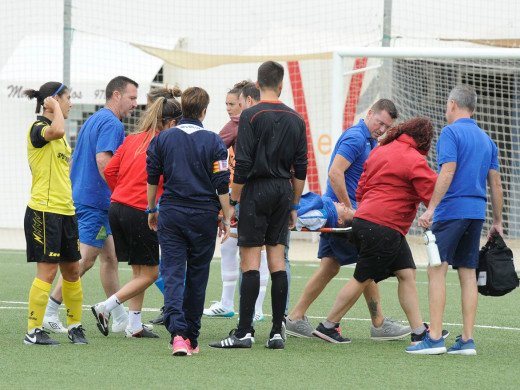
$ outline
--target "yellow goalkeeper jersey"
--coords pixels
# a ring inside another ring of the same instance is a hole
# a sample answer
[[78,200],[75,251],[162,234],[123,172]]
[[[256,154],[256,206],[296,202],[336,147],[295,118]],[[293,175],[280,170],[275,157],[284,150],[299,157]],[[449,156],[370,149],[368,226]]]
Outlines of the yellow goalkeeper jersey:
[[31,198],[27,206],[34,210],[48,212],[65,215],[75,215],[75,209],[73,205],[71,183],[69,175],[69,163],[71,156],[71,149],[64,136],[63,138],[50,141],[46,141],[44,137],[45,131],[51,126],[51,121],[47,118],[43,116],[38,116],[36,121],[31,125],[27,137],[27,149],[29,165],[32,173],[32,179]]

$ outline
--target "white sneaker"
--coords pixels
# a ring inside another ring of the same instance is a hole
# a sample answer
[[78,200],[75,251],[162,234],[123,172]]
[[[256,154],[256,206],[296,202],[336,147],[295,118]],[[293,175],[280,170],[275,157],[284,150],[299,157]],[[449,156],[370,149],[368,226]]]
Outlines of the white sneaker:
[[210,317],[233,317],[234,313],[233,309],[229,309],[223,306],[219,300],[218,302],[216,302],[207,309],[204,309],[203,314]]
[[49,331],[56,333],[68,333],[68,329],[64,327],[61,321],[60,320],[58,315],[53,315],[55,316],[45,316],[43,320],[43,325],[42,323],[43,328]]
[[[97,322],[97,326],[101,333],[105,336],[107,336],[109,332],[108,328],[109,320],[111,315],[110,312],[106,312],[104,303],[98,303],[91,307],[92,312],[95,317]],[[125,325],[122,331],[124,331]]]
[[112,332],[116,333],[120,333],[125,332],[125,330],[128,325],[128,318],[121,322],[117,322],[114,317],[114,319],[112,325]]
[[153,331],[154,328],[152,324],[144,324],[143,322],[142,327],[145,329],[149,331]]

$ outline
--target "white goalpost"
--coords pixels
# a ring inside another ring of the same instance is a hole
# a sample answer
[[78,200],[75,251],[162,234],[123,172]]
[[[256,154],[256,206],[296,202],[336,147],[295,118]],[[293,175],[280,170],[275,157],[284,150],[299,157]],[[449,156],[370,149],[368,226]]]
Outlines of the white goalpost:
[[[358,88],[358,100],[353,99],[357,106],[349,109],[356,114],[356,120],[363,117],[373,102],[382,97],[393,99],[400,113],[399,122],[419,116],[429,117],[434,124],[434,146],[441,130],[446,124],[444,115],[447,96],[455,85],[463,83],[472,85],[477,92],[478,100],[474,117],[480,127],[490,135],[499,148],[500,171],[504,192],[504,211],[503,216],[506,235],[511,238],[520,238],[520,56],[520,48],[481,48],[375,47],[337,48],[333,54],[331,100],[331,137],[334,143],[345,129],[345,115],[355,76],[362,74],[363,82]],[[428,158],[431,168],[436,169],[436,151],[433,145]],[[362,69],[351,65],[357,59],[365,59]],[[419,230],[412,227],[410,234],[420,234]]]

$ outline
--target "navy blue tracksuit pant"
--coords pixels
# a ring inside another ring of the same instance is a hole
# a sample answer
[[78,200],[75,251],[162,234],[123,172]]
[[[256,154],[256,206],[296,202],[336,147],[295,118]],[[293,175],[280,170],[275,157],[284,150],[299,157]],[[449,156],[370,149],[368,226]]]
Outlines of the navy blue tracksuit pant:
[[161,260],[160,269],[164,282],[164,324],[173,337],[179,335],[190,340],[194,348],[198,344],[197,339],[199,335],[211,260],[214,254],[218,219],[218,212],[206,210],[181,207],[161,204],[158,222],[158,237],[161,248]]

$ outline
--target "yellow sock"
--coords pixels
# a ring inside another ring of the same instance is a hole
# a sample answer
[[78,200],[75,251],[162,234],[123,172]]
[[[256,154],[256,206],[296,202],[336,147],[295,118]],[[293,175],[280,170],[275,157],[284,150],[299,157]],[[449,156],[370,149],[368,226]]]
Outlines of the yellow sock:
[[83,292],[82,293],[81,279],[79,279],[75,282],[71,282],[64,279],[63,278],[62,287],[63,302],[65,304],[67,316],[67,323],[68,327],[81,323],[82,314]]
[[52,284],[43,281],[35,277],[31,287],[29,296],[28,319],[28,332],[36,328],[42,328],[43,319],[45,312],[50,290],[51,290]]

